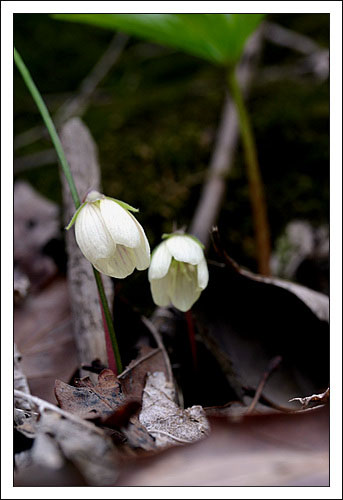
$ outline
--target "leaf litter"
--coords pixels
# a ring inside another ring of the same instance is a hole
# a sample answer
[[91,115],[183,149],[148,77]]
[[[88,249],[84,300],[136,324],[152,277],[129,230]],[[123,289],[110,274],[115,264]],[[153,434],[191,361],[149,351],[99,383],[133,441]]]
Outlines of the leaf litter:
[[[290,475],[283,479],[277,474],[271,483],[272,463],[286,453],[282,446],[269,457],[262,453],[258,460],[270,468],[270,477],[259,476],[257,464],[249,459],[249,455],[240,455],[243,444],[249,442],[249,432],[241,443],[235,442],[239,460],[232,462],[235,447],[223,452],[219,461],[213,455],[211,440],[216,434],[219,420],[223,433],[236,433],[232,418],[238,415],[246,422],[255,422],[256,412],[271,412],[269,423],[274,422],[276,412],[286,411],[297,412],[293,407],[282,407],[293,393],[304,394],[305,387],[320,387],[326,378],[325,349],[319,356],[318,351],[327,342],[323,318],[304,303],[305,309],[296,309],[305,315],[299,319],[300,325],[289,339],[284,337],[287,330],[282,327],[283,317],[279,317],[281,332],[277,327],[274,342],[268,346],[270,325],[265,328],[259,316],[247,325],[243,315],[243,328],[239,328],[243,308],[235,309],[236,303],[230,304],[232,292],[220,301],[215,293],[217,302],[212,311],[213,301],[208,298],[199,305],[197,316],[197,340],[209,345],[219,364],[226,367],[227,378],[238,395],[237,400],[228,398],[228,404],[218,408],[204,408],[198,404],[184,410],[176,402],[177,394],[165,348],[159,339],[155,349],[143,345],[137,359],[132,361],[119,377],[106,368],[99,375],[97,383],[93,383],[88,377],[74,380],[74,386],[57,379],[55,390],[61,409],[21,391],[17,392],[17,402],[29,401],[25,422],[17,423],[17,429],[21,432],[31,427],[32,449],[25,451],[26,468],[16,467],[23,472],[41,463],[59,472],[70,464],[82,473],[85,484],[100,485],[149,483],[150,479],[144,478],[145,465],[141,462],[166,464],[161,454],[176,454],[175,445],[183,444],[180,460],[186,455],[195,463],[186,473],[176,466],[174,479],[166,479],[161,471],[151,475],[152,484],[232,484],[294,484],[298,481],[325,483],[327,456],[323,450],[303,457],[312,467],[316,478],[310,478],[310,469],[301,469],[305,477],[296,479],[296,467],[291,468]],[[260,282],[245,275],[221,268],[222,281],[230,280],[230,286],[234,285],[239,300],[252,307],[252,316],[265,299],[265,318],[276,303],[268,304],[270,283]],[[296,343],[288,350],[284,348],[301,332],[309,317],[313,338],[321,338],[321,345],[305,341],[307,351]],[[274,390],[269,392],[270,382],[263,381],[259,394],[255,391],[273,358],[282,362],[273,375]],[[219,476],[206,477],[201,471],[210,461],[218,466]],[[305,407],[318,398],[322,404],[325,400],[324,393],[305,398],[293,398],[293,402],[298,401]],[[279,295],[285,302],[277,311],[288,310],[293,303],[288,295]],[[201,388],[205,392],[211,391],[211,374],[207,372],[208,385]],[[221,415],[226,417],[211,421],[211,435],[207,416]],[[289,464],[301,458],[295,449],[289,458]],[[197,450],[199,446],[203,446],[203,466]],[[318,372],[315,378],[309,364],[315,364]],[[247,471],[239,478],[245,463],[249,464]],[[135,471],[134,478],[129,476],[132,466]],[[284,433],[280,427],[276,440]],[[215,276],[216,286],[220,289],[220,283]],[[324,427],[321,434],[326,437],[327,431]],[[247,415],[250,406],[253,415]],[[226,474],[227,467],[231,468],[230,474]],[[253,296],[258,305],[250,301]],[[188,453],[188,443],[193,443]],[[313,317],[308,315],[309,308]]]

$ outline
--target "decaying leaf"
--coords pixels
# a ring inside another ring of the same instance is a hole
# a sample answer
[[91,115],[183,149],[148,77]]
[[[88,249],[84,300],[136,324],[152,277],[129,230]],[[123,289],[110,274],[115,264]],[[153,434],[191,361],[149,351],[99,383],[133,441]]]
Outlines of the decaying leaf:
[[[289,399],[296,394],[308,394],[321,392],[328,385],[329,373],[329,326],[327,321],[322,319],[327,315],[315,311],[316,307],[311,307],[292,291],[272,283],[263,278],[253,279],[250,273],[241,271],[238,265],[229,258],[222,248],[219,253],[226,267],[210,266],[210,278],[208,286],[195,306],[198,330],[207,346],[221,365],[231,388],[235,390],[236,396],[226,401],[235,399],[242,400],[247,390],[256,389],[271,359],[281,355],[281,364],[273,374],[263,390],[263,396],[280,406],[297,409]],[[204,391],[210,391],[210,387],[205,387]]]
[[301,398],[301,397],[292,398],[290,401],[297,401],[301,404],[303,409],[307,408],[312,402],[316,405],[321,405],[326,404],[329,400],[330,395],[330,391],[328,387],[324,393],[319,394],[315,394],[311,396]]
[[311,289],[293,282],[274,277],[264,276],[253,273],[241,267],[229,257],[222,245],[219,234],[218,229],[215,227],[212,232],[213,239],[216,250],[224,262],[227,269],[228,269],[234,274],[238,274],[247,278],[253,280],[268,284],[285,289],[296,296],[322,321],[329,321],[329,297],[322,293],[317,292]]
[[175,390],[172,382],[167,382],[164,373],[160,372],[155,372],[148,375],[143,394],[142,410],[139,416],[140,421],[146,428],[151,435],[155,437],[156,441],[156,446],[161,447],[174,444],[194,442],[206,436],[209,432],[209,425],[202,406],[193,406],[185,410],[178,407],[175,402]]
[[71,386],[59,380],[55,381],[55,394],[61,408],[84,419],[96,420],[98,423],[107,428],[119,430],[125,437],[129,445],[134,448],[140,447],[149,451],[155,447],[154,439],[149,435],[144,427],[134,415],[140,407],[140,400],[132,397],[130,393],[124,392],[121,383],[114,373],[110,369],[105,369],[99,375],[97,384],[95,386],[88,377],[76,381],[77,387]]
[[52,436],[61,449],[65,457],[72,461],[81,471],[89,484],[98,486],[109,485],[113,483],[117,475],[118,460],[115,448],[110,438],[103,432],[94,425],[94,431],[89,427],[84,427],[79,423],[75,421],[66,419],[57,413],[48,411],[42,414],[39,431]]
[[329,322],[329,297],[323,294],[296,283],[278,278],[261,276],[242,269],[241,271],[243,275],[249,278],[279,287],[284,288],[298,297],[320,320]]
[[[26,459],[27,465],[43,465],[51,469],[58,469],[65,465],[66,460],[71,462],[79,469],[89,485],[103,486],[112,484],[117,476],[118,464],[118,456],[117,451],[111,439],[104,431],[93,424],[38,398],[15,390],[16,395],[26,398],[37,410],[32,419],[35,442]],[[16,428],[21,432],[20,426]],[[39,477],[36,484],[39,485]]]
[[31,393],[49,402],[55,402],[53,389],[55,380],[60,379],[67,381],[71,378],[78,366],[77,356],[71,318],[70,305],[67,282],[64,278],[58,278],[53,281],[42,290],[28,295],[25,301],[14,310],[14,339],[21,354],[21,367],[26,376]]
[[153,349],[145,345],[141,347],[138,358],[130,363],[127,367],[118,377],[124,392],[134,398],[141,400],[146,379],[147,373],[155,371],[163,371],[168,379],[169,377],[164,354],[160,348]]
[[110,415],[123,404],[125,398],[121,390],[120,384],[114,373],[110,369],[105,369],[99,374],[98,383],[94,386],[90,379],[86,377],[77,381],[77,387],[71,386],[59,380],[55,381],[55,392],[56,398],[61,408],[77,415],[82,418],[89,419],[93,419],[99,417],[105,417]]

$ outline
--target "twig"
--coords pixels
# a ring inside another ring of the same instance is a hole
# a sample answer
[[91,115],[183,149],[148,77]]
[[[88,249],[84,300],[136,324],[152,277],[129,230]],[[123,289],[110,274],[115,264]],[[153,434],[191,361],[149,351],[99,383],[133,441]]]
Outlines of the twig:
[[53,411],[66,418],[73,421],[86,427],[92,431],[97,433],[101,435],[105,434],[93,424],[85,420],[54,405],[48,402],[37,397],[19,390],[14,390],[14,396],[24,399],[33,403],[37,406],[39,413],[41,414],[47,409]]
[[169,382],[173,381],[173,376],[169,357],[166,350],[161,338],[161,336],[159,332],[155,326],[149,319],[144,316],[141,316],[141,319],[144,324],[149,330],[157,344],[163,355],[166,367],[168,379]]
[[30,154],[14,159],[14,175],[25,171],[29,169],[35,168],[52,164],[57,164],[58,161],[56,153],[54,149],[45,149],[45,150]]
[[[106,347],[101,310],[97,296],[99,290],[94,279],[92,267],[82,254],[76,242],[73,230],[66,233],[66,249],[68,257],[68,268],[67,272],[74,331],[80,365],[85,364],[90,365],[94,359],[99,359],[103,365],[107,365]],[[100,167],[98,160],[97,147],[88,129],[79,118],[72,118],[65,123],[61,129],[61,140],[73,176],[79,192],[82,197],[91,188],[101,191]],[[69,222],[75,210],[64,176],[61,176],[63,191],[63,203],[64,209],[63,218],[65,225]],[[103,275],[103,283],[109,304],[113,305],[113,290],[111,278]],[[98,283],[101,287],[101,279]]]
[[[206,247],[209,242],[211,227],[215,224],[224,196],[226,188],[226,180],[233,166],[233,160],[239,134],[239,129],[237,116],[234,104],[227,96],[223,108],[222,115],[212,156],[208,170],[207,180],[204,184],[201,196],[195,211],[190,227],[189,232],[199,238]],[[247,45],[241,62],[239,66],[237,76],[239,83],[245,94],[247,94],[257,58],[261,48],[261,30],[258,30]]]
[[[119,32],[113,39],[102,56],[82,82],[77,95],[63,103],[54,116],[54,121],[58,127],[63,123],[73,116],[82,116],[86,109],[89,101],[96,88],[108,73],[112,67],[117,61],[123,50],[129,37]],[[16,136],[14,140],[14,150],[24,147],[38,140],[46,134],[46,128],[40,127],[34,127]]]
[[124,48],[127,43],[129,37],[121,32],[115,35],[110,44],[100,59],[93,68],[90,73],[82,82],[79,89],[79,93],[75,97],[70,100],[65,102],[58,110],[56,114],[57,123],[63,123],[73,116],[79,116],[83,114],[92,95],[99,84],[105,77],[114,64],[116,63]]
[[304,35],[283,27],[279,24],[270,22],[265,23],[264,37],[268,40],[275,44],[289,48],[301,53],[305,55],[310,55],[323,49],[320,46],[310,38]]
[[267,368],[267,369],[263,375],[261,380],[258,386],[254,397],[248,409],[245,414],[247,415],[251,414],[260,398],[261,395],[265,385],[267,381],[271,375],[279,365],[282,361],[282,357],[281,356],[277,356],[272,359]]
[[[275,403],[268,398],[262,394],[261,394],[259,398],[259,402],[269,407],[279,411],[282,412],[289,413],[293,413],[294,409],[279,405]],[[248,396],[252,396],[256,394],[256,390],[254,388],[246,387],[244,389],[246,395]]]
[[119,379],[119,380],[125,376],[132,370],[137,366],[148,359],[154,356],[159,352],[161,351],[160,346],[152,351],[143,356],[137,360],[136,360],[116,377]]

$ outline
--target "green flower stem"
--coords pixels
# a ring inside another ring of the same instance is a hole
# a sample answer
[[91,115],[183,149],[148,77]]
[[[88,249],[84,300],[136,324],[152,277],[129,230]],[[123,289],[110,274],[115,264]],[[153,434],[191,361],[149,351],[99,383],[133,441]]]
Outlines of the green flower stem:
[[[31,76],[18,51],[14,47],[14,58],[16,65],[40,112],[44,122],[47,128],[59,159],[65,176],[67,180],[76,209],[80,207],[81,203],[78,194],[70,168],[64,153],[64,151],[55,127],[48,110]],[[100,273],[93,267],[94,274],[106,323],[104,326],[106,334],[106,325],[110,336],[113,350],[115,357],[118,373],[122,372],[122,365],[112,319],[104,289]]]
[[247,168],[247,172],[252,209],[254,226],[257,249],[257,256],[259,272],[264,275],[270,275],[269,263],[270,259],[270,233],[267,215],[267,211],[263,185],[258,162],[255,142],[249,116],[244,101],[240,87],[236,77],[234,68],[229,70],[228,75],[228,85],[231,96],[235,104],[238,116],[244,151]]

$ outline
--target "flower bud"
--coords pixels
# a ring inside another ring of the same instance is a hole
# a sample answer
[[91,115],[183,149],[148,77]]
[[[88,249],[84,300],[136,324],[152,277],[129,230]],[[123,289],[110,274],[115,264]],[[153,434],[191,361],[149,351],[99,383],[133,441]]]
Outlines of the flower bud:
[[68,230],[75,222],[75,234],[77,243],[83,254],[93,265],[99,271],[109,276],[120,278],[124,278],[132,273],[134,269],[143,270],[149,266],[150,260],[150,247],[143,229],[136,219],[130,212],[137,210],[123,202],[105,196],[95,191],[91,191],[87,196],[84,203],[79,207],[67,228]]
[[153,252],[148,275],[151,287],[151,292],[155,303],[159,306],[167,306],[172,304],[178,309],[185,312],[191,308],[207,285],[209,276],[202,245],[197,239],[189,235],[176,233],[168,236]]

